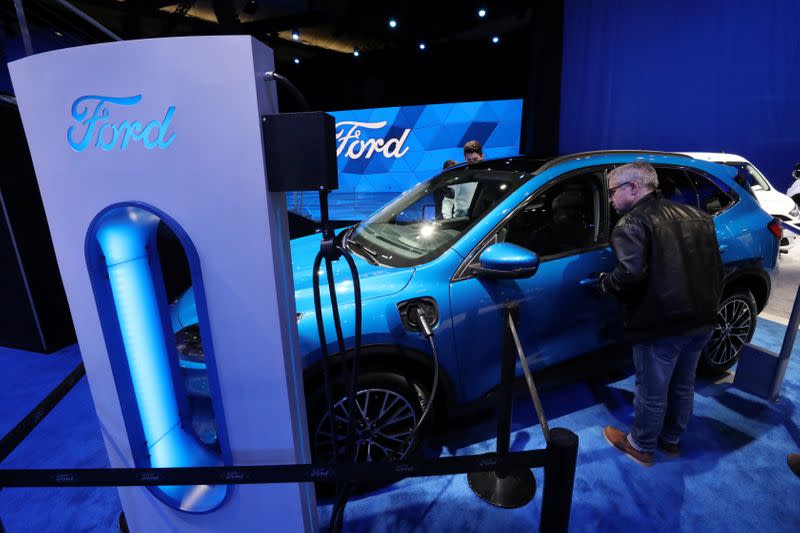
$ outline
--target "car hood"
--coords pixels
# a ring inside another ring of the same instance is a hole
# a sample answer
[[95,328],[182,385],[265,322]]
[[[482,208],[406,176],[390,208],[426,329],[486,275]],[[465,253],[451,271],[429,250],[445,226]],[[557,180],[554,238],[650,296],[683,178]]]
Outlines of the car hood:
[[775,190],[760,190],[756,189],[753,191],[762,208],[769,214],[774,215],[781,215],[793,219],[798,219],[790,213],[797,207],[793,200],[790,197]]
[[[291,251],[297,313],[314,312],[313,290],[313,264],[320,247],[321,235],[316,234],[291,241]],[[389,295],[399,292],[408,284],[414,272],[415,268],[394,268],[371,264],[354,253],[352,255],[356,266],[361,287],[362,301]],[[333,276],[335,282],[338,304],[348,304],[354,301],[353,285],[351,272],[346,260],[342,258],[332,264]],[[330,303],[324,259],[321,264],[319,276],[322,306],[329,307]]]

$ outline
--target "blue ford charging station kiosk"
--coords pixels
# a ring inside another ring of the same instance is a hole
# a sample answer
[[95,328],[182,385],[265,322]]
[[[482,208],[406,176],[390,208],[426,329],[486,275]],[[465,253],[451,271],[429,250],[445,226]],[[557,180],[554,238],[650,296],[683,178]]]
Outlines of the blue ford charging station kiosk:
[[[96,410],[112,467],[170,467],[309,463],[310,459],[298,341],[284,192],[269,192],[260,115],[278,113],[275,88],[263,81],[265,72],[274,70],[272,50],[248,36],[214,36],[127,41],[72,48],[36,55],[9,64],[10,70]],[[317,530],[316,505],[311,484],[263,485],[176,487],[124,487],[117,489],[131,531]],[[218,441],[211,447],[192,434],[186,420],[187,406],[154,238],[160,225],[168,227],[179,239],[189,263],[205,357],[211,411]]]

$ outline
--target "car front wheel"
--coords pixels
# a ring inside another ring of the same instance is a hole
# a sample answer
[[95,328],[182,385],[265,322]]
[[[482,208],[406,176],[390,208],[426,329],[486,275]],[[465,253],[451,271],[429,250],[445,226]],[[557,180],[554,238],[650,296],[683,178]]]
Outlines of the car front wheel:
[[757,319],[757,309],[754,297],[748,289],[738,289],[725,295],[720,303],[717,314],[717,321],[712,336],[701,353],[699,368],[703,373],[711,375],[719,374],[728,369],[736,363],[743,346],[751,340],[755,331]]
[[349,400],[345,388],[339,385],[334,388],[334,433],[331,429],[331,420],[324,398],[324,390],[315,395],[314,413],[310,415],[309,425],[312,454],[315,463],[331,463],[337,454],[340,461],[369,462],[387,460],[397,460],[407,457],[418,449],[422,431],[409,438],[420,419],[428,398],[428,391],[400,375],[392,373],[371,373],[360,376],[355,401],[354,439],[349,459],[345,459],[349,412]]

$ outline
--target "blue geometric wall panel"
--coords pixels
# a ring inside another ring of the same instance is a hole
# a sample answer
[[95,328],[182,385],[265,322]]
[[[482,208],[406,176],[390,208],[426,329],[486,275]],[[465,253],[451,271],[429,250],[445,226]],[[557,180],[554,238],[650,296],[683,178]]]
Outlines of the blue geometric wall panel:
[[522,107],[522,99],[423,105],[329,112],[335,118],[339,177],[339,193],[398,193],[439,173],[445,160],[463,161],[463,144],[471,139],[483,143],[486,158],[504,157],[519,154]]

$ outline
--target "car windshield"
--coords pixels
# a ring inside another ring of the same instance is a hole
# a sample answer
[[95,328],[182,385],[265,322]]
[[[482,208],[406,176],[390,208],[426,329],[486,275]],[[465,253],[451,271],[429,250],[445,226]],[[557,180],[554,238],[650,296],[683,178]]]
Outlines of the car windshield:
[[740,170],[740,175],[742,175],[753,190],[770,190],[771,188],[768,182],[758,169],[751,164],[746,162],[726,162],[725,164],[735,167]]
[[349,248],[369,261],[392,267],[402,267],[415,266],[429,261],[440,255],[512,192],[524,183],[526,175],[518,172],[507,172],[463,169],[447,172],[417,185],[359,224],[347,239]]

